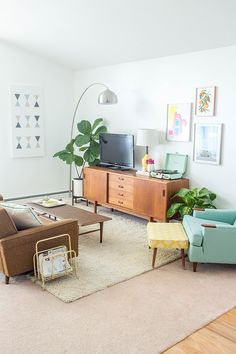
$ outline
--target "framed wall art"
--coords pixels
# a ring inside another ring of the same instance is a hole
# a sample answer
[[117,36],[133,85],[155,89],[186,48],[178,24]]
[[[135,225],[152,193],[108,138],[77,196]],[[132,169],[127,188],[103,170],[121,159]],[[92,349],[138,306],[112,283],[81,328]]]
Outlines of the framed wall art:
[[10,91],[11,99],[12,142],[12,156],[15,158],[44,156],[44,137],[43,114],[43,96],[41,87],[21,86],[12,86]]
[[166,137],[168,141],[179,141],[186,142],[190,140],[191,115],[192,108],[192,104],[190,103],[179,103],[177,104],[168,104],[167,107],[167,126]]
[[222,124],[206,124],[196,123],[194,131],[194,151],[193,153],[194,157],[194,161],[200,163],[212,164],[216,164],[216,165],[220,164],[221,156],[221,150],[222,128]]
[[195,114],[198,116],[206,117],[207,116],[214,116],[215,114],[215,104],[216,88],[215,86],[213,87],[201,87],[196,89],[196,95],[195,110]]

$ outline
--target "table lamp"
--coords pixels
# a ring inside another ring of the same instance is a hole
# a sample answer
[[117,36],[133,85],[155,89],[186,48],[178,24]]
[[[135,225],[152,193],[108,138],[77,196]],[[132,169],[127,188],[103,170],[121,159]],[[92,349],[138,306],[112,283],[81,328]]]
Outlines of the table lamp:
[[143,171],[146,171],[147,162],[145,162],[149,159],[148,150],[149,147],[158,145],[159,143],[158,131],[154,129],[139,129],[137,133],[137,140],[136,145],[139,146],[144,146],[146,147],[146,151],[144,156],[142,159],[142,165]]

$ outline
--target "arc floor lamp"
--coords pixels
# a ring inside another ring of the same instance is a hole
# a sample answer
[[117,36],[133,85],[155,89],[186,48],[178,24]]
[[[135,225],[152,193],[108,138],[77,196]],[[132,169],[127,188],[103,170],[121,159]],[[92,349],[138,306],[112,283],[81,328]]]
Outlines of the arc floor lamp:
[[[82,93],[77,102],[73,116],[72,121],[71,128],[71,132],[70,136],[71,140],[73,139],[73,135],[75,120],[77,111],[81,101],[86,92],[92,87],[98,85],[105,87],[105,91],[104,89],[98,96],[98,104],[107,105],[116,104],[118,101],[117,95],[112,91],[110,90],[108,86],[102,83],[96,82],[91,84],[90,84]],[[69,188],[70,193],[71,191],[72,169],[72,165],[70,165],[70,174],[69,179],[70,177]]]

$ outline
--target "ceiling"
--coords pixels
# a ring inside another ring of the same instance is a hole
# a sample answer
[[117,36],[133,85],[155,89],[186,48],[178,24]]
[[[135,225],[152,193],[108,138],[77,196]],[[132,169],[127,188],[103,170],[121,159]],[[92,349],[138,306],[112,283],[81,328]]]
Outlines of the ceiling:
[[83,0],[0,0],[0,40],[16,45],[75,69],[82,69],[166,56],[232,45],[236,45],[236,0]]

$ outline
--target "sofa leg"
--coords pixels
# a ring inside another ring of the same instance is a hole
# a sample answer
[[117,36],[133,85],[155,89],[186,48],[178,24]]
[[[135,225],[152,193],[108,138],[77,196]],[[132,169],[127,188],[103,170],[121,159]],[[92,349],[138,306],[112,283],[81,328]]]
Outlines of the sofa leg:
[[198,263],[196,262],[194,262],[192,263],[193,267],[193,272],[196,272]]
[[9,284],[9,281],[10,277],[9,276],[5,276],[5,284]]

